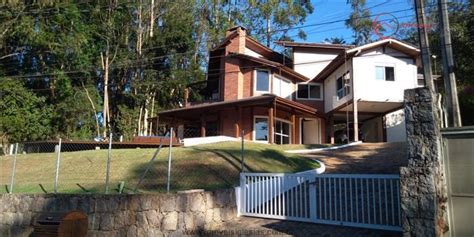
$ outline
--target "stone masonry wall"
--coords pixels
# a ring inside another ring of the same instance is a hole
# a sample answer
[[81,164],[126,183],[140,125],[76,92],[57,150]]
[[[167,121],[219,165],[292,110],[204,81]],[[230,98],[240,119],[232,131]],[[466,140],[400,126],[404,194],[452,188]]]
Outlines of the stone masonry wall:
[[88,216],[88,236],[178,236],[183,235],[184,231],[213,229],[224,221],[228,221],[237,218],[236,203],[234,189],[209,192],[200,192],[176,194],[130,195],[70,195],[62,194],[58,195],[48,194],[37,195],[7,194],[0,195],[0,236],[27,236],[32,232],[35,219],[41,212],[59,212],[77,210],[85,212]]
[[447,229],[447,216],[446,212],[447,204],[447,196],[441,146],[441,135],[437,116],[436,107],[434,106],[432,97],[428,89],[424,88],[405,90],[405,115],[407,134],[407,144],[408,166],[400,169],[400,192],[404,236],[442,236]]

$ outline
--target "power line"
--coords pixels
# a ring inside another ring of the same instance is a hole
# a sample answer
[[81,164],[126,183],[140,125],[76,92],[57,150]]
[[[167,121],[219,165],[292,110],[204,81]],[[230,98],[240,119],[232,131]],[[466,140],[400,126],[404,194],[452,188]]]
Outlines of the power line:
[[[159,46],[146,48],[143,50],[147,50],[159,48],[169,47],[172,45],[185,45],[185,42],[182,42],[178,43],[174,43],[166,45]],[[335,22],[341,22],[346,20],[337,20],[339,21],[334,21],[322,23],[318,23],[304,26],[305,27],[319,26],[321,25],[328,24],[332,24]],[[387,13],[393,13],[402,12],[414,9],[412,8],[407,8],[409,9],[400,10],[389,12]],[[168,56],[171,56],[172,54],[168,55],[163,55],[155,58],[164,58]],[[298,29],[302,27],[300,27],[295,27],[292,29]],[[98,68],[96,67],[92,68],[91,69],[91,70],[96,69]],[[317,33],[327,32],[325,31],[321,31]],[[210,40],[206,41],[203,42],[210,42]],[[194,51],[187,51],[190,52],[196,52]],[[367,18],[365,17],[359,17],[362,18]],[[149,59],[144,59],[147,60],[151,60]],[[70,72],[65,72],[68,73],[72,73]],[[194,39],[192,42],[194,43]],[[379,12],[377,15],[380,14]],[[153,59],[155,59],[154,58],[150,58]],[[74,73],[76,72],[71,72]]]

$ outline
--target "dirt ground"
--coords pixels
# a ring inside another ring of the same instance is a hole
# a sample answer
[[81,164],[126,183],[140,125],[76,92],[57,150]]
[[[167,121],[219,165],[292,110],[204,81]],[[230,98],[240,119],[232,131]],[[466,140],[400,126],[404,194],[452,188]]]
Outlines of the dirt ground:
[[322,151],[303,155],[309,158],[320,160],[326,165],[326,173],[341,173],[364,174],[398,174],[401,166],[407,166],[406,147],[406,143],[364,143],[362,144],[336,150]]

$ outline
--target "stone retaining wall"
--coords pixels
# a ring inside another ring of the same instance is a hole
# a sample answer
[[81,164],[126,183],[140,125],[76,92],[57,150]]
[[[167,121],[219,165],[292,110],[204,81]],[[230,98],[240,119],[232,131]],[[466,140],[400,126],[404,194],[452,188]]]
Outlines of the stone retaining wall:
[[85,212],[88,216],[88,236],[155,236],[182,235],[184,231],[213,229],[224,221],[228,221],[237,218],[236,199],[234,189],[209,192],[199,192],[175,194],[131,195],[73,195],[61,194],[57,195],[49,194],[36,195],[18,194],[4,194],[0,196],[0,236],[27,236],[32,232],[35,219],[41,212],[61,212],[73,210],[79,210]]

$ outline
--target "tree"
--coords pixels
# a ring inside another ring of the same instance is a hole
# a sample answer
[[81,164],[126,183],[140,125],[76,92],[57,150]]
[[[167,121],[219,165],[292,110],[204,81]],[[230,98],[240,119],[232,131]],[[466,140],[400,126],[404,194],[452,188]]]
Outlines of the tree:
[[343,37],[332,37],[330,38],[325,38],[324,43],[337,44],[346,44],[346,42]]
[[[472,93],[474,90],[474,78],[470,75],[474,75],[474,66],[472,63],[472,56],[474,53],[474,44],[472,40],[474,37],[474,18],[473,5],[466,1],[454,1],[448,3],[448,7],[453,50],[455,65],[454,69],[456,76],[462,121],[464,126],[470,125],[474,125],[474,97]],[[440,34],[439,30],[436,26],[438,21],[437,3],[430,6],[426,7],[426,13],[429,20],[430,26],[429,32],[430,50],[432,54],[438,56],[433,61],[434,67],[438,70],[434,70],[434,74],[441,74],[442,67],[441,60]],[[416,33],[416,28],[400,32],[399,37],[414,45],[419,45],[418,37]],[[438,86],[440,94],[444,94],[444,88],[441,81]]]
[[[233,5],[231,0],[229,3],[230,12],[229,19],[236,24],[241,24],[247,28],[249,33],[261,42],[265,42],[268,47],[270,47],[272,41],[281,40],[288,40],[294,37],[289,34],[294,26],[301,25],[305,20],[307,16],[313,12],[313,7],[310,1],[267,0],[263,1],[257,0],[248,0],[246,1],[237,1]],[[297,37],[301,39],[305,39],[306,35],[302,29],[298,29]]]
[[374,26],[372,21],[370,18],[370,11],[366,7],[366,0],[347,0],[347,3],[351,5],[352,12],[351,13],[348,20],[347,19],[345,23],[347,27],[352,28],[354,35],[353,35],[355,39],[354,44],[357,45],[361,45],[366,44],[371,42],[371,37],[373,32]]
[[38,97],[33,93],[24,87],[19,80],[4,78],[0,84],[0,135],[2,140],[2,144],[9,143],[43,139],[47,139],[51,135],[51,122],[52,108],[45,104],[45,97]]

